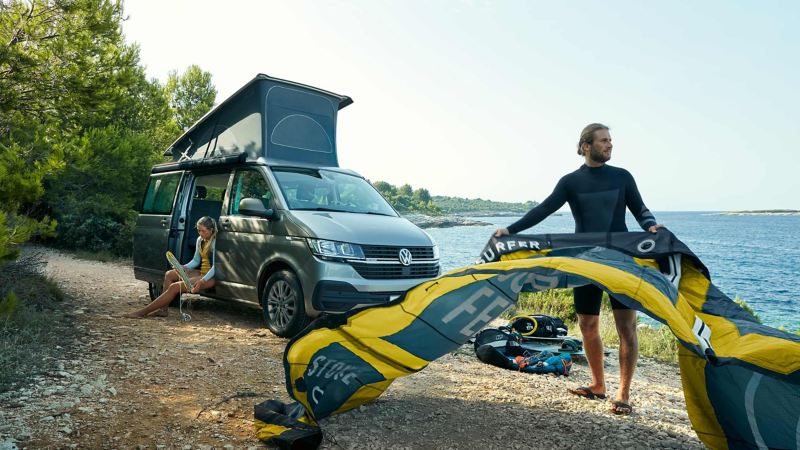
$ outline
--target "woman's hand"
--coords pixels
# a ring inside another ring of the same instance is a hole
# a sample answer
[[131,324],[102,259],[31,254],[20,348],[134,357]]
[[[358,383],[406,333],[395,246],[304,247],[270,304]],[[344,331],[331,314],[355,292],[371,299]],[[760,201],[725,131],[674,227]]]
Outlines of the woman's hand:
[[657,230],[664,227],[665,226],[661,224],[657,224],[650,227],[649,227],[648,231],[651,233],[657,233]]
[[191,292],[194,294],[198,293],[203,287],[205,283],[202,278],[195,282]]

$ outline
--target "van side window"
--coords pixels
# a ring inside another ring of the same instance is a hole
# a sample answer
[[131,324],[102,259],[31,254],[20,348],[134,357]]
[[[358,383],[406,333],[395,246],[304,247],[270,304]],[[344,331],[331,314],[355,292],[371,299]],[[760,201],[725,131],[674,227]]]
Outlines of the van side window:
[[151,177],[147,188],[142,206],[141,213],[146,214],[163,214],[161,215],[171,214],[177,189],[181,176],[180,172],[174,173],[159,175],[155,175]]
[[232,189],[232,196],[229,209],[231,215],[238,214],[239,204],[242,199],[247,198],[255,198],[260,200],[266,209],[273,208],[272,202],[273,196],[268,184],[261,173],[253,170],[244,170],[236,173]]

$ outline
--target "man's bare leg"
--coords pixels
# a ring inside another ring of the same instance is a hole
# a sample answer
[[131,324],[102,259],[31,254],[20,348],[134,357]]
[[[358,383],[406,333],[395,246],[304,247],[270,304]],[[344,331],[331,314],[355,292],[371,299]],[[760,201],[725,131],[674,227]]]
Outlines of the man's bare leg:
[[606,389],[604,375],[604,365],[603,361],[604,357],[602,340],[599,331],[599,315],[578,314],[578,320],[583,339],[583,346],[592,376],[592,381],[588,388],[595,394],[606,394]]
[[638,359],[637,315],[635,310],[627,309],[620,309],[618,310],[613,310],[615,320],[616,328],[620,338],[619,356],[620,370],[620,384],[616,395],[615,400],[629,403],[631,382],[634,374]]

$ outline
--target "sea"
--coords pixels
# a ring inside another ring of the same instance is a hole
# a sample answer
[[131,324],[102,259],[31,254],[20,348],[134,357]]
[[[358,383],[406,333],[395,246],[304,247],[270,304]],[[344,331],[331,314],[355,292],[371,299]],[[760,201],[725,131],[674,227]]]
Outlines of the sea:
[[[728,215],[712,212],[654,212],[655,217],[690,248],[704,263],[710,271],[712,282],[731,299],[741,298],[755,311],[763,323],[772,327],[784,327],[789,331],[800,330],[800,216],[772,215]],[[485,226],[463,226],[448,228],[429,228],[425,230],[434,238],[439,246],[443,272],[473,264],[496,228],[508,226],[520,217],[476,217],[472,219],[490,223]],[[569,233],[574,232],[574,220],[568,211],[550,217],[525,232],[530,234]],[[627,222],[630,231],[641,230],[632,216],[628,215]]]

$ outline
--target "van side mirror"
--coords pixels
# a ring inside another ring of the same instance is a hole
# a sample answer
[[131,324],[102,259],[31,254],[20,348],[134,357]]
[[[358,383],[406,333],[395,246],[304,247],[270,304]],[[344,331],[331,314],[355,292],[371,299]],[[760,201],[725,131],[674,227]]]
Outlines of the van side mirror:
[[268,209],[264,207],[260,199],[253,198],[243,198],[240,202],[238,212],[243,215],[253,216],[265,218],[269,220],[276,220],[278,216],[275,210],[271,208]]

